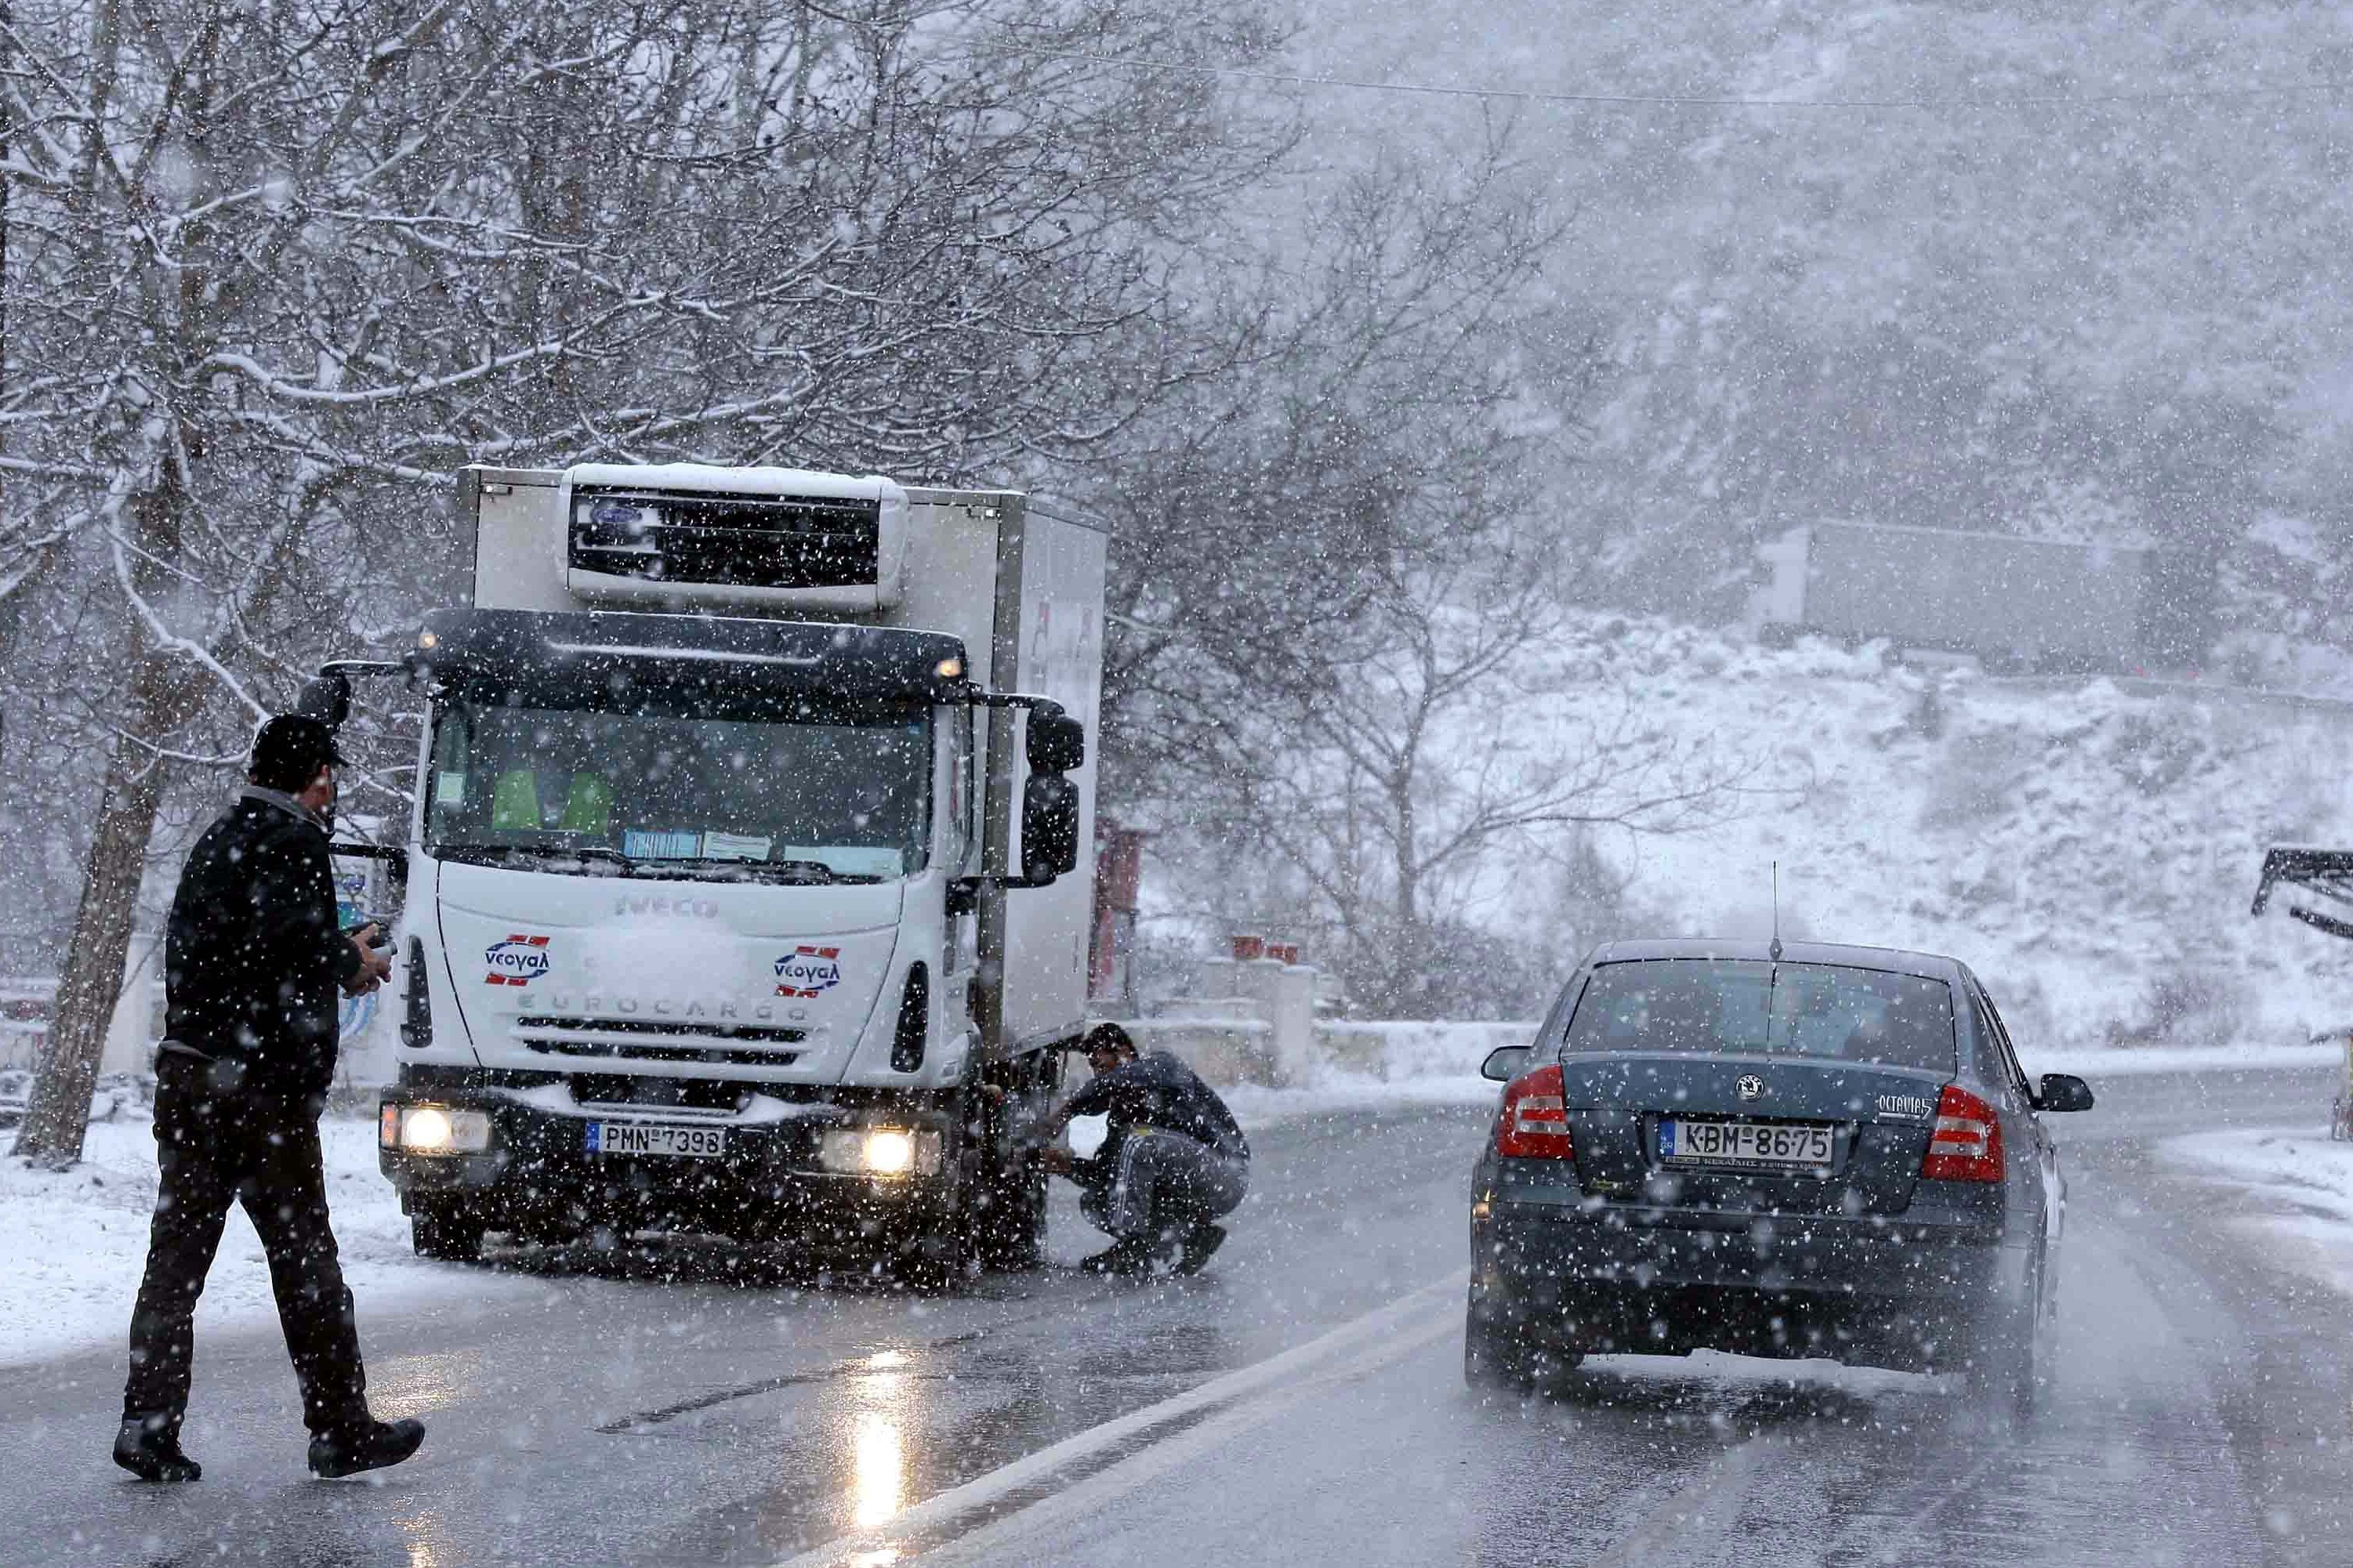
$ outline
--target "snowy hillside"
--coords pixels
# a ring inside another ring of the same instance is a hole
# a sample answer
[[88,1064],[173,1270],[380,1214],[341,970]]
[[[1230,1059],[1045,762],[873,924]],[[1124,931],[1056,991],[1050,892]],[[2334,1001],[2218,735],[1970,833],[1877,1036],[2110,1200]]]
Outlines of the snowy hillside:
[[1467,10],[1383,0],[1313,0],[1293,55],[1309,72],[1468,90],[1651,95],[1614,104],[1322,89],[1309,99],[1320,154],[1344,167],[1382,147],[1503,135],[1575,216],[1552,267],[1562,345],[1598,342],[1607,363],[1585,409],[1595,437],[1573,489],[1627,595],[1694,614],[1737,577],[1748,542],[1820,515],[2078,537],[2163,538],[2217,563],[2238,619],[2227,657],[2282,677],[2305,658],[2287,638],[2344,640],[2347,295],[2335,265],[2353,228],[2343,174],[2347,100],[2314,84],[2339,75],[2353,38],[2343,7],[2184,5],[2152,0],[2094,9],[2024,0],[1970,5],[1627,5],[1619,0],[1507,0]]
[[[1624,933],[1761,933],[1768,919],[1770,863],[1779,860],[1783,931],[1826,940],[1915,946],[1957,954],[1989,980],[2023,1043],[2286,1041],[2353,1016],[2353,951],[2279,917],[2257,922],[2247,914],[2263,846],[2284,840],[2353,842],[2353,710],[2274,703],[2228,690],[2163,692],[2106,681],[2059,683],[1884,667],[1874,648],[1851,653],[1818,641],[1770,651],[1736,635],[1609,619],[1556,656],[1560,694],[1527,700],[1563,729],[1598,680],[1625,679],[1661,725],[1716,738],[1791,791],[1754,799],[1735,820],[1687,835],[1598,843],[1622,878]],[[1517,862],[1488,867],[1488,922],[1559,921],[1556,886]],[[1490,745],[1533,716],[1499,710],[1480,717]]]

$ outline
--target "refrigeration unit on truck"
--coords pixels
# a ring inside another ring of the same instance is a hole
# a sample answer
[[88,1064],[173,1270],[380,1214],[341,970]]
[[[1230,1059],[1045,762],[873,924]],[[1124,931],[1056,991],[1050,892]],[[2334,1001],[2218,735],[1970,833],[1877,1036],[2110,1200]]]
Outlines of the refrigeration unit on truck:
[[2193,558],[2179,551],[2047,541],[2004,534],[1894,525],[1822,521],[1790,531],[1757,552],[1768,575],[1755,595],[1762,632],[1782,640],[1808,631],[1855,640],[1883,638],[1898,647],[1968,651],[2000,669],[2115,670],[2194,668],[2202,662],[2211,637],[2211,578]]
[[670,1227],[786,1241],[813,1253],[952,1269],[1033,1258],[1044,1227],[1044,1177],[1028,1133],[1051,1105],[1066,1048],[1083,1027],[1093,779],[1084,738],[1099,710],[1105,540],[1100,529],[1008,492],[954,491],[783,468],[586,465],[558,472],[468,468],[458,489],[473,559],[471,604],[432,613],[398,663],[337,662],[305,691],[305,707],[340,721],[353,674],[405,677],[427,711],[406,846],[381,851],[406,884],[398,942],[399,1071],[380,1109],[380,1166],[400,1192],[420,1254],[470,1258],[490,1231],[533,1240]]

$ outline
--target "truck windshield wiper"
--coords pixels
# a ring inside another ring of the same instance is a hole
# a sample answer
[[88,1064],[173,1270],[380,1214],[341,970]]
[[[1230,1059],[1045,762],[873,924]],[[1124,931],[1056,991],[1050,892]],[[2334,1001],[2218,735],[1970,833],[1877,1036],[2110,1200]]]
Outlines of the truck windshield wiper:
[[698,857],[633,862],[629,869],[632,876],[656,878],[683,870],[707,874],[716,872],[735,874],[746,879],[814,885],[881,882],[881,877],[839,873],[822,861],[807,860],[764,861],[724,857]]
[[634,858],[605,846],[521,845],[506,846],[455,844],[432,846],[432,852],[441,858],[495,866],[527,860],[534,869],[560,871],[565,868],[549,862],[596,861],[598,873],[607,865],[630,877],[655,879],[683,877],[704,880],[738,879],[798,885],[876,884],[885,879],[881,876],[842,873],[818,860],[762,861],[728,857]]
[[447,844],[429,845],[428,851],[438,858],[495,867],[527,862],[533,869],[560,871],[564,868],[546,864],[551,861],[573,860],[594,861],[631,871],[640,864],[619,851],[598,846]]

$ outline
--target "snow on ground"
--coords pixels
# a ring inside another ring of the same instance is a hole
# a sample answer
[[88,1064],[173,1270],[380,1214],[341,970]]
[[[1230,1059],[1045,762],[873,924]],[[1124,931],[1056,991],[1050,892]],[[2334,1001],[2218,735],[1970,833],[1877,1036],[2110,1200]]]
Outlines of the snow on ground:
[[[142,1117],[92,1123],[81,1163],[64,1174],[33,1170],[23,1161],[0,1156],[0,1365],[25,1363],[124,1338],[143,1261],[158,1182],[151,1123]],[[322,1124],[331,1211],[346,1273],[364,1325],[368,1314],[437,1297],[476,1296],[513,1286],[480,1270],[417,1259],[394,1191],[377,1171],[374,1121],[329,1116]],[[269,1324],[276,1317],[260,1243],[240,1210],[233,1210],[198,1312],[198,1334]]]
[[2353,1142],[2330,1141],[2317,1127],[2234,1130],[2186,1136],[2170,1141],[2163,1152],[2176,1163],[2259,1195],[2274,1210],[2249,1222],[2288,1265],[2340,1290],[2353,1295]]

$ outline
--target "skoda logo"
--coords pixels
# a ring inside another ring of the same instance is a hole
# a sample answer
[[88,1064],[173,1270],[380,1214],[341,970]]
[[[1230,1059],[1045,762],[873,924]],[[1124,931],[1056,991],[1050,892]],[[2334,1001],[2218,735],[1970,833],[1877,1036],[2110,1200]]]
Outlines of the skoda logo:
[[1765,1090],[1765,1084],[1760,1077],[1752,1074],[1740,1076],[1736,1083],[1736,1089],[1739,1098],[1745,1100],[1752,1100],[1761,1098]]

